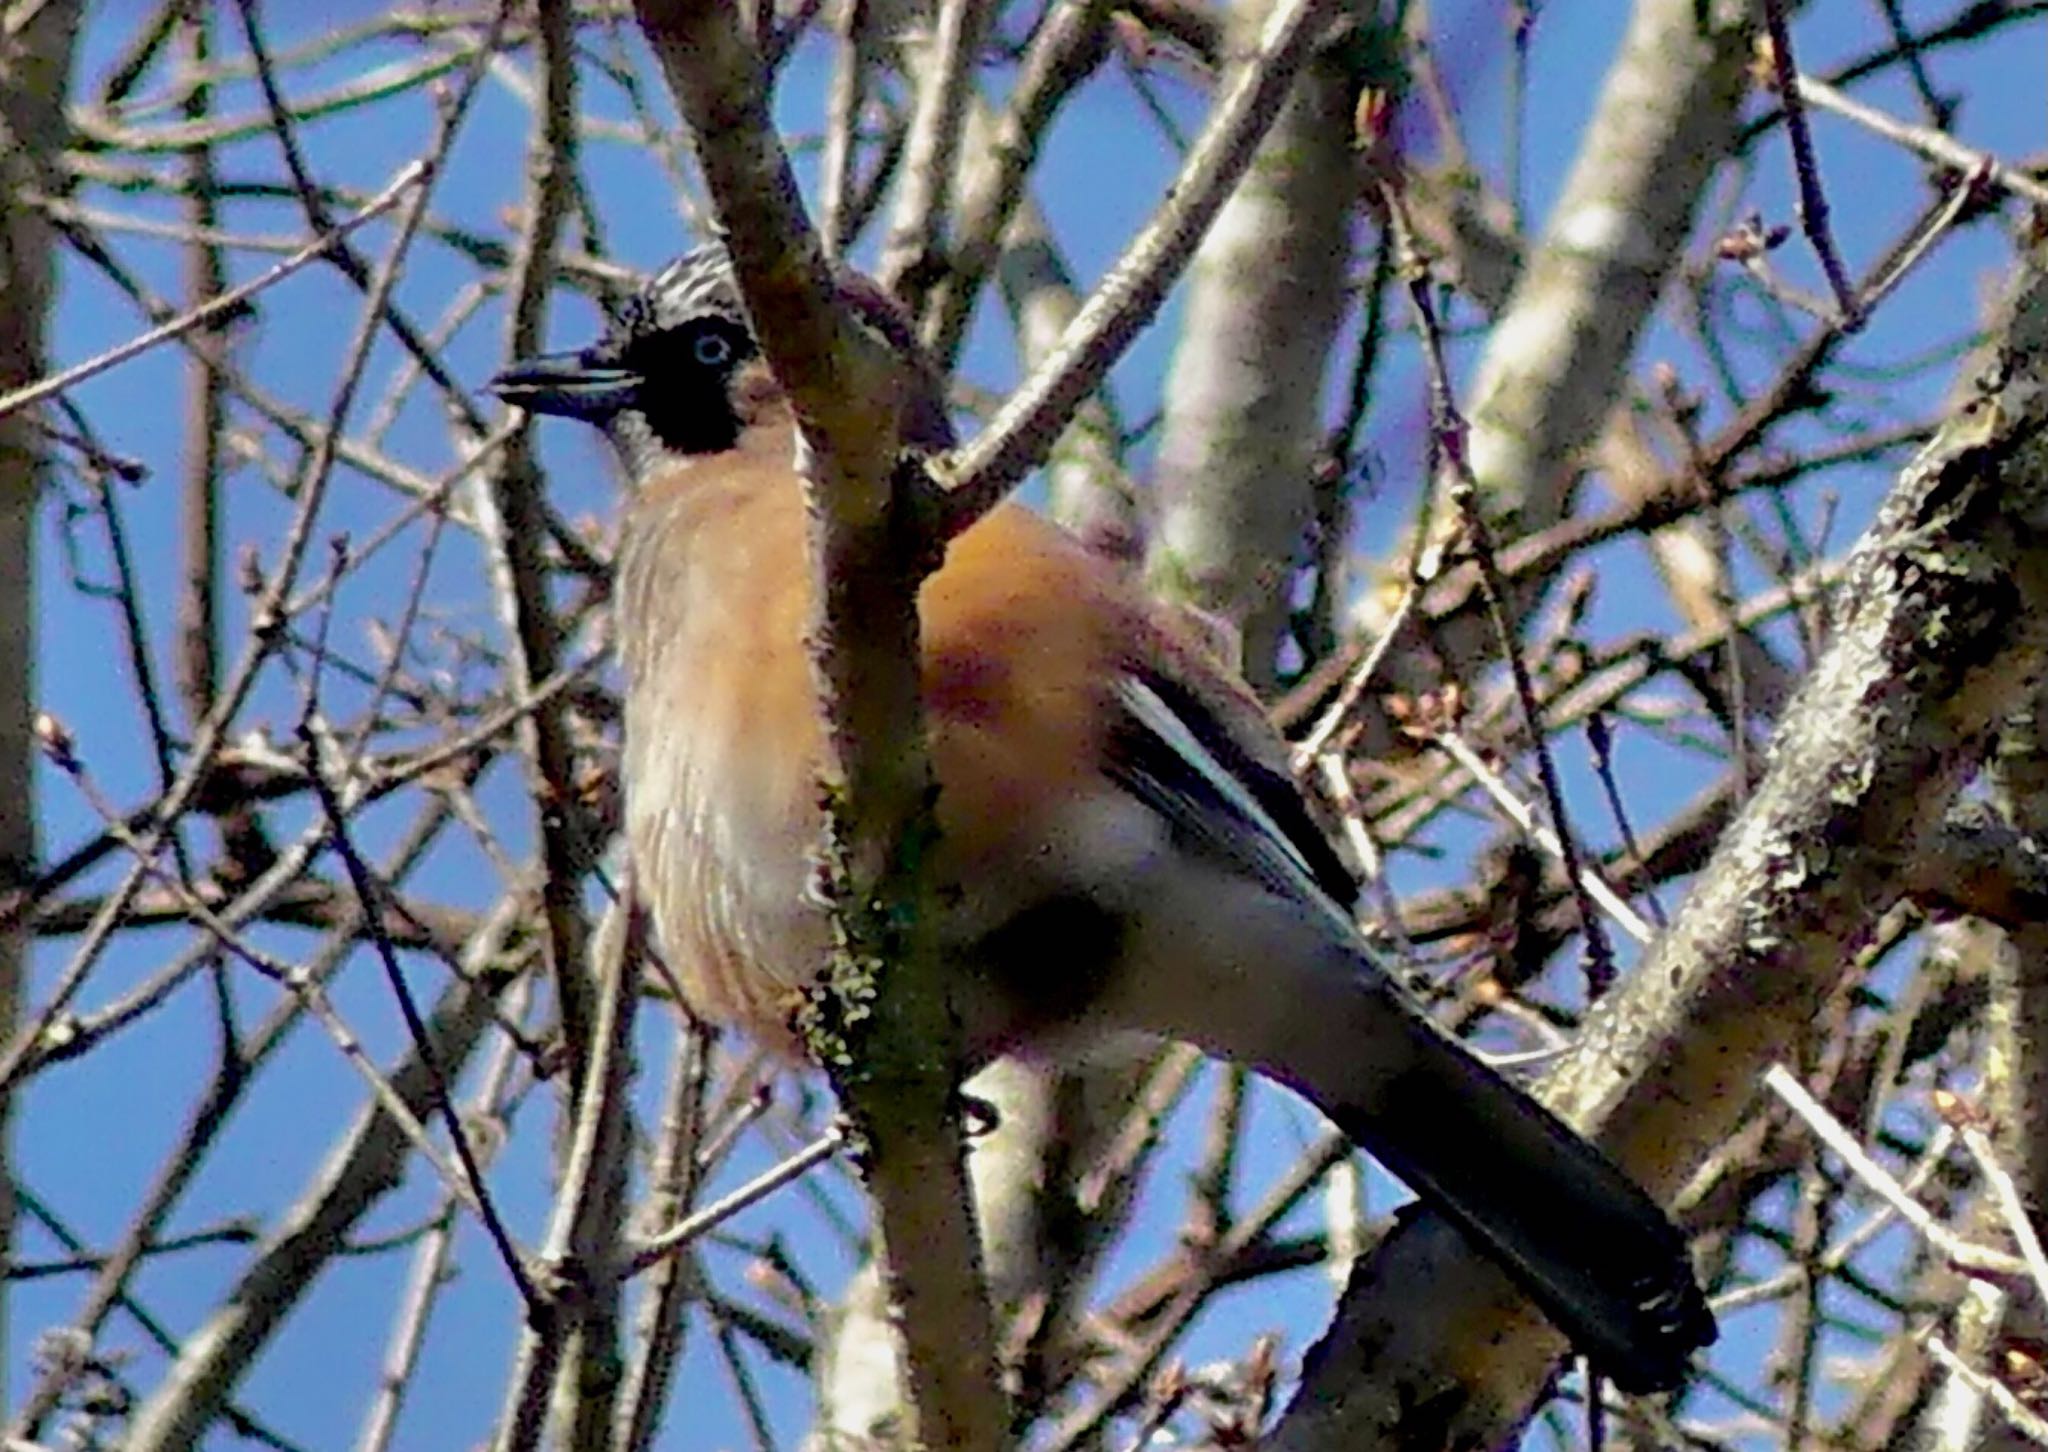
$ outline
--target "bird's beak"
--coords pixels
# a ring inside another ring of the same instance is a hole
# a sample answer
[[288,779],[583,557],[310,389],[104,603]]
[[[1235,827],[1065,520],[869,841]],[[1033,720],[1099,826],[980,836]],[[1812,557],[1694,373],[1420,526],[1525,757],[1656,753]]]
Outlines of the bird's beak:
[[518,362],[491,379],[486,388],[504,401],[532,413],[551,414],[600,423],[636,403],[643,377],[635,371],[596,361],[587,350],[542,355]]

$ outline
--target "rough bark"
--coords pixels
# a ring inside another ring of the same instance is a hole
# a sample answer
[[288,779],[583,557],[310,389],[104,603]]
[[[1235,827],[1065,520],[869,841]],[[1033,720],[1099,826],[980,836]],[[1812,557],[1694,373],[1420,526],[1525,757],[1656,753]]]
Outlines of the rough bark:
[[[0,27],[0,299],[0,395],[30,382],[44,372],[44,346],[54,282],[54,235],[29,193],[52,194],[61,188],[60,152],[69,135],[62,113],[70,84],[73,51],[83,8],[79,0],[55,0],[38,8],[23,28]],[[48,465],[37,416],[33,412],[0,417],[0,898],[29,881],[35,871],[35,537],[37,509]],[[0,1041],[13,1041],[21,1018],[31,938],[27,923],[0,928]],[[9,1152],[11,1104],[0,1098],[0,1262],[11,1262],[15,1213]],[[4,1316],[0,1316],[0,1369],[10,1364]],[[4,1371],[0,1371],[0,1403],[5,1403]]]
[[[1320,440],[1321,387],[1325,362],[1343,309],[1355,183],[1351,117],[1357,86],[1343,46],[1310,64],[1189,268],[1185,313],[1168,382],[1155,479],[1157,516],[1145,563],[1148,576],[1161,592],[1230,620],[1244,638],[1246,670],[1255,687],[1272,684],[1287,611],[1286,582],[1301,552],[1312,511],[1311,465]],[[1239,56],[1251,53],[1270,8],[1263,0],[1244,0],[1230,14],[1228,45]]]
[[1471,392],[1469,458],[1489,514],[1516,519],[1513,536],[1539,529],[1561,517],[1584,445],[1596,437],[1616,399],[1635,343],[1684,251],[1702,193],[1734,141],[1757,7],[1733,0],[1639,0],[1562,194],[1485,348]]
[[[1642,968],[1604,1002],[1546,1083],[1547,1099],[1660,1196],[1671,1197],[1739,1120],[1765,1068],[1792,1057],[1796,1043],[1887,906],[1904,892],[1921,842],[1939,831],[1955,790],[1977,770],[2003,718],[2040,689],[2048,659],[2048,290],[2037,256],[2024,273],[1997,366],[1905,472],[1849,561],[1836,636],[1787,711],[1765,776]],[[1287,1450],[1331,1446],[1498,1446],[1526,1416],[1564,1349],[1560,1338],[1437,1216],[1411,1218],[1362,1266],[1275,1442]]]

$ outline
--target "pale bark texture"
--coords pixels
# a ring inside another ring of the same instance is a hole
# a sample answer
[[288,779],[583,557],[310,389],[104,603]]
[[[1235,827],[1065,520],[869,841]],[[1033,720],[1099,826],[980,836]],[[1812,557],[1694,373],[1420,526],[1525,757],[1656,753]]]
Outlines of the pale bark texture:
[[1518,534],[1540,529],[1562,513],[1584,450],[1614,404],[1637,338],[1681,257],[1702,195],[1734,139],[1737,105],[1744,92],[1759,9],[1747,0],[1644,0],[1633,7],[1620,54],[1606,76],[1594,116],[1563,189],[1490,336],[1470,388],[1470,462],[1488,512],[1516,520]]
[[[1355,174],[1351,116],[1360,80],[1354,52],[1366,43],[1349,35],[1305,72],[1246,177],[1220,215],[1189,270],[1180,341],[1168,380],[1155,478],[1155,518],[1146,558],[1146,576],[1161,593],[1219,615],[1243,635],[1248,673],[1255,684],[1271,684],[1286,620],[1285,582],[1301,559],[1310,518],[1324,367],[1341,313],[1342,289],[1350,261]],[[1271,7],[1260,0],[1239,0],[1224,26],[1231,58],[1249,54]],[[1352,12],[1350,24],[1372,24],[1363,12]]]
[[[1835,636],[1777,729],[1770,768],[1640,971],[1606,1000],[1545,1084],[1546,1098],[1661,1196],[1674,1195],[1743,1116],[1763,1069],[1796,1058],[1804,1035],[1883,912],[1905,889],[1905,865],[1977,768],[2006,714],[2039,689],[2048,660],[2048,281],[2035,259],[2022,275],[1996,373],[1909,467],[1850,559]],[[1495,1445],[1520,1423],[1563,1349],[1557,1338],[1443,1222],[1424,1216],[1407,1224],[1355,1273],[1347,1302],[1278,1438],[1283,1447],[1403,1444],[1418,1436],[1443,1445]],[[1409,1309],[1426,1299],[1438,1314],[1418,1319]]]
[[[1139,490],[1120,458],[1120,422],[1102,397],[1085,403],[1053,449],[1045,467],[1050,512],[1078,536],[1104,552],[1123,559],[1137,554],[1142,536]],[[1078,313],[1081,300],[1035,205],[1021,205],[1008,230],[996,269],[998,284],[1013,315],[1022,357],[1033,366],[1043,361]]]
[[[46,369],[46,334],[54,301],[55,255],[52,231],[30,197],[62,189],[60,153],[68,138],[62,111],[69,94],[74,47],[84,10],[81,0],[55,0],[0,31],[0,395],[35,379]],[[35,693],[37,530],[49,452],[36,413],[22,412],[0,419],[0,901],[33,879],[37,857]],[[22,1021],[32,938],[23,924],[0,923],[0,1037],[13,1039]],[[12,1261],[16,1215],[11,1153],[12,1099],[0,1095],[0,1264]],[[15,1352],[4,1307],[0,1307],[0,1403],[5,1399],[6,1371]]]

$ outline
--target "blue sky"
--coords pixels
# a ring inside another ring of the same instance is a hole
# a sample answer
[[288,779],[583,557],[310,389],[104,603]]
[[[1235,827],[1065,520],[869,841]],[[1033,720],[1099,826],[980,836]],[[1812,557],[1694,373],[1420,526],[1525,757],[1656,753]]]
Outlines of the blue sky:
[[[116,1240],[212,1066],[211,1016],[204,992],[189,991],[98,1055],[41,1075],[23,1098],[17,1130],[24,1179],[95,1245]],[[40,698],[71,729],[100,789],[123,807],[149,799],[156,783],[112,607],[71,588],[67,549],[103,579],[105,551],[93,519],[70,522],[53,497],[42,536]],[[288,1206],[363,1098],[358,1083],[324,1036],[302,1031],[239,1112],[171,1227],[186,1229]],[[307,1447],[330,1448],[354,1436],[406,1262],[389,1255],[352,1261],[320,1286],[258,1368],[243,1400]],[[1071,106],[1051,139],[1037,194],[1081,279],[1097,278],[1161,196],[1173,158],[1113,66]],[[174,581],[182,353],[165,347],[90,382],[73,395],[111,449],[146,463],[148,479],[121,493],[166,677]],[[1847,354],[1869,380],[1837,402],[1836,421],[1877,426],[1923,413],[1943,395],[1950,368],[1884,377],[1974,319],[2008,252],[1993,228],[1960,238],[1914,278]],[[505,1278],[472,1226],[463,1228],[459,1274],[438,1313],[426,1369],[395,1444],[408,1450],[468,1445],[484,1435],[500,1396],[515,1319]],[[1525,198],[1536,219],[1555,195],[1620,32],[1621,4],[1545,6],[1534,32]],[[359,309],[352,288],[317,266],[261,297],[246,360],[263,388],[302,407],[322,407]],[[1957,134],[2011,159],[2043,150],[2039,20],[1996,42],[1930,58],[1937,85],[1969,89]],[[1814,125],[1843,253],[1856,272],[1925,201],[1917,168],[1885,144],[1823,116]],[[527,108],[492,81],[434,195],[434,217],[493,234],[519,198]],[[658,167],[619,144],[593,141],[582,160],[613,256],[650,267],[688,243]],[[1507,47],[1485,0],[1437,6],[1440,54],[1481,167],[1501,162]],[[401,100],[306,127],[309,160],[321,177],[373,192],[422,149],[430,132],[424,106]],[[1369,427],[1385,484],[1358,526],[1365,550],[1404,524],[1420,459],[1422,378],[1406,354],[1389,371]],[[1279,1325],[1296,1355],[1321,1327],[1331,1291],[1320,1274],[1301,1273],[1221,1301],[1188,1345],[1190,1361],[1240,1354],[1255,1330]],[[694,1336],[663,1446],[745,1447],[748,1435],[706,1336]],[[139,330],[138,313],[70,259],[52,337],[58,365],[90,356]],[[243,1262],[230,1246],[155,1260],[136,1289],[177,1331],[196,1326]],[[1604,551],[1592,630],[1603,636],[1667,628],[1671,610],[1633,543]],[[1655,821],[1698,788],[1707,767],[1655,743],[1623,737],[1623,783],[1639,821]],[[555,498],[566,515],[609,513],[608,470],[594,437],[564,425],[543,430]],[[393,616],[417,562],[417,531],[342,590],[336,642],[364,654],[363,622]],[[450,631],[495,631],[473,549],[451,536],[434,567],[429,600]],[[547,1200],[547,1144],[533,1119],[496,1170],[495,1185],[523,1238],[536,1240]],[[1877,5],[1823,0],[1803,12],[1796,37],[1810,69],[1877,43]],[[1244,1183],[1255,1191],[1314,1133],[1312,1118],[1277,1094],[1259,1095]],[[11,1295],[10,1383],[19,1397],[32,1333],[74,1315],[80,1280],[24,1282]],[[1790,501],[1808,525],[1832,511],[1837,545],[1861,527],[1888,476],[1875,468],[1841,473]],[[367,958],[343,974],[335,998],[357,1032],[385,1058],[402,1040],[386,991]],[[415,881],[423,896],[482,907],[501,887],[487,859],[452,839]],[[477,272],[472,264],[423,239],[398,292],[415,316],[430,321]],[[1173,304],[1115,374],[1127,421],[1151,413],[1175,336]],[[788,1195],[739,1222],[746,1235],[780,1234],[819,1265],[844,1265],[801,1196]],[[1110,1263],[1109,1282],[1156,1256],[1195,1148],[1182,1134],[1156,1173],[1152,1231]],[[232,533],[273,555],[289,506],[246,469],[230,482]],[[320,530],[363,537],[392,511],[392,494],[344,468],[337,474]],[[183,934],[143,933],[108,956],[85,996],[87,1006],[108,1002],[157,967]],[[790,62],[778,114],[793,133],[817,128],[830,52],[812,43]],[[46,771],[39,785],[44,848],[53,855],[95,832],[98,820],[68,783]],[[418,401],[403,411],[387,447],[427,473],[454,458],[438,410]],[[492,305],[448,347],[451,366],[479,383],[502,363],[502,310]],[[529,813],[518,775],[501,765],[479,796],[515,856],[530,846]],[[966,352],[965,376],[990,389],[1014,382],[1016,367],[1001,320],[984,315]],[[1773,221],[1792,220],[1789,161],[1776,141],[1758,148],[1746,199]],[[270,6],[276,48],[378,11],[353,0],[324,7]],[[1445,861],[1414,856],[1395,863],[1404,888],[1458,880],[1483,829],[1444,829]],[[130,34],[127,9],[101,5],[88,28],[78,73],[91,86]],[[302,96],[417,51],[395,42],[290,77]],[[124,236],[119,255],[161,294],[177,294],[178,258],[163,244]],[[294,683],[273,672],[245,719],[287,739],[297,700]],[[1703,377],[1697,346],[1663,316],[1637,355]],[[774,1422],[786,1441],[803,1427],[804,1391],[797,1379],[762,1367]],[[300,220],[281,202],[234,203],[225,226],[297,236]],[[275,145],[262,134],[222,150],[225,176],[274,175]],[[402,1228],[434,1202],[418,1175],[365,1230]],[[162,1366],[133,1327],[116,1315],[104,1345],[135,1350],[131,1374],[146,1387]],[[587,336],[594,312],[564,293],[552,321],[561,344]],[[360,833],[371,854],[395,839],[411,808],[369,814]],[[1865,100],[1911,116],[1912,94],[1896,75],[1858,89]],[[1819,288],[1820,274],[1796,238],[1773,261],[1802,286]],[[1565,753],[1574,801],[1603,824],[1581,752]],[[1201,95],[1169,74],[1161,88],[1185,126],[1199,121]],[[666,1034],[646,1015],[643,1097],[657,1085]],[[1764,1342],[1735,1326],[1724,1351],[1732,1368],[1752,1367]],[[251,1023],[273,996],[245,973],[235,983]],[[171,220],[168,207],[98,192],[93,203]],[[399,355],[386,341],[374,353],[366,409]],[[627,114],[616,92],[593,82],[585,99],[602,116]],[[706,1262],[728,1284],[743,1264],[737,1252],[712,1248]],[[69,944],[42,945],[37,982],[47,988]],[[311,940],[278,930],[261,939],[279,953],[304,953]],[[303,803],[275,813],[281,839],[311,820]],[[773,1157],[756,1145],[727,1171],[733,1183]],[[26,1229],[24,1258],[53,1256],[47,1237]],[[246,84],[224,92],[228,112],[257,105]],[[391,234],[379,223],[361,236],[375,258]],[[819,1177],[840,1204],[853,1203],[842,1177]],[[1784,436],[1790,446],[1822,436],[1805,425]],[[1908,19],[1947,13],[1946,7],[1913,4]],[[1759,349],[1746,380],[1767,376]],[[1709,394],[1708,427],[1726,411]]]

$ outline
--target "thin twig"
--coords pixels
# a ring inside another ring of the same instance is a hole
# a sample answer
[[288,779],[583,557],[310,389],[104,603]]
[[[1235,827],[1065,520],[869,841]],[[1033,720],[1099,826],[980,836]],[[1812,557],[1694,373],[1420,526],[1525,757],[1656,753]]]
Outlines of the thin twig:
[[[406,1396],[418,1368],[433,1307],[450,1278],[448,1264],[454,1248],[458,1197],[451,1194],[442,1201],[413,1255],[378,1378],[377,1388],[366,1409],[354,1452],[387,1452]],[[473,1122],[491,1124],[478,1149],[479,1162],[486,1167],[509,1136],[509,1126],[499,1120],[506,1085],[521,1050],[516,1038],[502,1037],[470,1100],[468,1115]],[[507,1015],[516,1018],[523,1013],[524,999],[506,1004]],[[522,979],[511,991],[517,995],[529,990],[531,979]]]
[[804,1148],[757,1177],[649,1239],[627,1258],[623,1272],[626,1277],[638,1275],[708,1232],[727,1219],[797,1179],[831,1157],[844,1144],[844,1131],[836,1125]]
[[1458,507],[1488,615],[1511,676],[1551,820],[1552,837],[1577,906],[1586,948],[1586,974],[1591,997],[1600,997],[1615,979],[1613,954],[1590,891],[1564,805],[1563,792],[1530,673],[1512,625],[1497,553],[1465,448],[1467,428],[1452,391],[1442,335],[1431,294],[1428,267],[1418,250],[1404,200],[1396,184],[1381,185],[1387,223],[1395,229],[1399,271],[1405,276],[1427,367],[1432,422],[1431,445],[1449,472],[1451,498]]
[[251,280],[195,308],[190,308],[128,341],[69,368],[0,397],[0,419],[34,405],[132,359],[153,348],[237,310],[250,299],[328,253],[351,232],[393,208],[433,173],[429,162],[417,161],[407,164],[377,196],[341,224]]
[[2002,1219],[2017,1245],[2032,1278],[2036,1295],[2042,1305],[2048,1306],[2048,1258],[2024,1196],[1984,1130],[1973,1124],[1964,1124],[1960,1132],[1962,1140],[1991,1189]]
[[1222,1272],[1267,1235],[1332,1168],[1353,1154],[1353,1146],[1342,1134],[1328,1130],[1270,1187],[1264,1197],[1212,1247],[1202,1252],[1189,1278],[1168,1307],[1147,1328],[1143,1338],[1115,1370],[1102,1377],[1089,1398],[1053,1423],[1046,1444],[1047,1452],[1071,1452],[1096,1440],[1109,1419],[1128,1405],[1157,1368],[1169,1347],[1218,1286]]
[[964,110],[974,82],[975,64],[998,7],[992,0],[940,0],[929,41],[919,47],[919,63],[909,70],[917,80],[917,97],[906,144],[902,185],[898,188],[896,213],[884,244],[879,275],[885,287],[914,307],[926,291],[938,266],[949,228]]
[[934,464],[931,471],[945,492],[940,507],[943,533],[957,534],[985,513],[1043,459],[1074,414],[1153,316],[1242,174],[1336,8],[1333,0],[1284,0],[1269,17],[1259,49],[1216,100],[1207,125],[1189,153],[1156,218],[1133,240],[1067,329],[1060,342],[969,446]]
[[921,332],[927,346],[944,367],[957,355],[977,295],[999,253],[1006,230],[1026,195],[1028,181],[1042,141],[1068,96],[1094,72],[1108,52],[1110,7],[1106,0],[1062,0],[1050,8],[1022,59],[1003,114],[989,123],[973,164],[964,163],[958,224],[944,272],[928,295]]
[[846,0],[840,7],[837,55],[828,98],[828,112],[821,165],[820,241],[828,256],[840,258],[853,239],[851,208],[854,176],[859,156],[859,124],[866,107],[871,62],[868,0]]
[[[653,1445],[682,1357],[690,1319],[686,1308],[700,1287],[693,1257],[677,1253],[656,1266],[640,1292],[630,1344],[633,1350],[622,1380],[614,1441],[617,1452],[647,1452]],[[648,1174],[649,1188],[638,1215],[657,1225],[674,1218],[693,1203],[701,1182],[699,1155],[715,1039],[710,1031],[691,1021],[675,1037],[657,1145]]]
[[1970,1365],[1954,1352],[1939,1334],[1929,1334],[1922,1344],[1943,1369],[1989,1399],[2014,1429],[2039,1446],[2048,1447],[2048,1422],[1999,1379]]
[[1888,1204],[1947,1261],[1962,1271],[1984,1273],[2003,1280],[2025,1277],[2030,1272],[2024,1260],[1965,1240],[1906,1192],[1895,1177],[1868,1154],[1837,1118],[1805,1089],[1794,1074],[1782,1064],[1774,1064],[1765,1072],[1764,1085],[1780,1097],[1822,1142],[1842,1160],[1847,1168]]
[[601,1447],[609,1440],[619,1364],[615,1318],[620,1284],[615,1259],[628,1170],[632,1024],[639,999],[646,921],[628,869],[619,898],[592,939],[595,1021],[573,1123],[561,1161],[560,1185],[540,1257],[547,1279],[546,1302],[533,1306],[518,1350],[497,1445],[505,1452],[521,1452],[541,1445],[548,1418],[543,1414],[562,1374],[574,1380],[556,1402],[555,1440],[565,1447]]
[[1654,929],[1605,879],[1588,865],[1576,864],[1564,849],[1564,843],[1556,833],[1540,821],[1534,809],[1513,792],[1497,771],[1456,731],[1444,729],[1430,738],[1487,793],[1523,833],[1568,870],[1579,874],[1579,890],[1597,904],[1635,941],[1646,944],[1654,938]]
[[1402,595],[1391,617],[1375,638],[1372,645],[1345,680],[1337,696],[1309,732],[1291,751],[1291,768],[1297,776],[1302,775],[1316,758],[1323,755],[1338,731],[1348,722],[1395,642],[1401,637],[1422,592],[1435,576],[1442,552],[1433,548],[1428,553],[1428,563],[1420,567]]
[[[524,1303],[531,1309],[541,1304],[540,1293],[533,1282],[525,1260],[492,1203],[483,1170],[457,1109],[445,1070],[433,1053],[424,1015],[413,996],[376,906],[381,896],[354,845],[348,829],[348,814],[322,771],[314,769],[311,781],[325,817],[330,840],[348,875],[393,996],[432,1083],[434,1104],[445,1125],[476,1211]],[[302,723],[300,737],[313,760],[317,761],[317,738],[309,723]]]
[[[1646,862],[1635,832],[1614,767],[1611,732],[1605,714],[1595,711],[1588,716],[1586,727],[1588,741],[1593,755],[1596,775],[1600,781],[1632,872],[1641,870]],[[1668,926],[1668,918],[1653,886],[1645,894],[1649,916],[1660,930]],[[1738,774],[1738,793],[1746,791],[1746,778]]]
[[1908,124],[1853,98],[1825,82],[1809,76],[1795,76],[1793,87],[1801,100],[1814,107],[1837,114],[1928,159],[1967,175],[1981,172],[1993,184],[2038,206],[2048,206],[2048,184],[1985,153],[1963,145],[1945,132],[1928,127]]
[[1764,0],[1763,8],[1770,45],[1769,57],[1782,101],[1798,187],[1798,213],[1803,230],[1822,267],[1839,311],[1839,323],[1847,332],[1859,330],[1864,315],[1834,241],[1810,131],[1800,93],[1783,0]]

